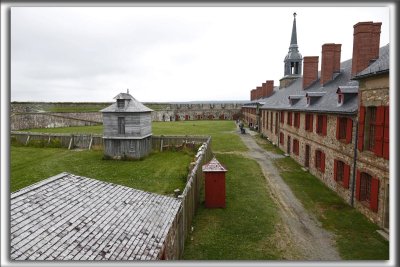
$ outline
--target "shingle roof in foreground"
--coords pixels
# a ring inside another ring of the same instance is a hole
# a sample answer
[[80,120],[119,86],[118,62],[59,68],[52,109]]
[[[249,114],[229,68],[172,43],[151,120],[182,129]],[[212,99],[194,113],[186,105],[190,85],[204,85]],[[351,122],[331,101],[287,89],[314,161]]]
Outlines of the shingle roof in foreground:
[[18,260],[151,260],[156,259],[163,247],[164,241],[180,207],[181,201],[171,197],[159,195],[67,173],[62,173],[11,194],[11,260]]

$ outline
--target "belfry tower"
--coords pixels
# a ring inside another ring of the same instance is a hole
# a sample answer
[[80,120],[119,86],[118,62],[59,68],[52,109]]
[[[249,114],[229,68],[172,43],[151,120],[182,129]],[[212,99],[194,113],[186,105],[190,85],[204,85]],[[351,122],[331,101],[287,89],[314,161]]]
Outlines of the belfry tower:
[[290,44],[288,53],[284,60],[284,77],[280,81],[280,88],[286,87],[294,80],[302,76],[302,63],[303,59],[302,55],[298,52],[297,36],[296,21],[296,13],[293,13],[294,18]]

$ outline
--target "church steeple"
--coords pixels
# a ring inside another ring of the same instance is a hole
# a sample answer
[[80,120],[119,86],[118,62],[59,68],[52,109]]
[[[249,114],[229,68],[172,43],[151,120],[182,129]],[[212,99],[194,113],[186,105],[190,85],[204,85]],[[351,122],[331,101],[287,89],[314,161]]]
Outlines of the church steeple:
[[299,53],[298,48],[297,39],[296,18],[296,12],[292,15],[294,16],[292,32],[291,38],[291,42],[289,47],[289,51],[287,55],[284,60],[285,65],[284,69],[284,73],[285,77],[288,76],[301,76],[302,70],[302,59],[303,61],[302,55]]

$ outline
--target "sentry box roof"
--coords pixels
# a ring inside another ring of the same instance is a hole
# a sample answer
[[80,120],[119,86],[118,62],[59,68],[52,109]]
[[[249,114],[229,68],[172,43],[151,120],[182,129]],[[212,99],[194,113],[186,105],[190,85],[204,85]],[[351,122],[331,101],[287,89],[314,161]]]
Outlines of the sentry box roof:
[[202,166],[202,171],[205,172],[227,172],[227,169],[214,157],[211,161],[206,164]]
[[11,194],[11,260],[18,260],[149,260],[158,259],[163,248],[165,239],[181,204],[179,200],[171,197],[159,195],[67,173],[62,173]]

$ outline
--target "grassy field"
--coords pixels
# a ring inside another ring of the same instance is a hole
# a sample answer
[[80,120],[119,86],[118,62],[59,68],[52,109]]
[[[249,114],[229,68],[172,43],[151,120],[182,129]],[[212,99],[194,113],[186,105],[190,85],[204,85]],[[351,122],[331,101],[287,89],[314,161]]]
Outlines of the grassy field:
[[267,192],[265,181],[260,168],[256,162],[238,155],[217,154],[218,160],[227,167],[228,171],[226,177],[226,209],[206,209],[201,204],[194,221],[194,231],[187,241],[184,255],[184,259],[189,260],[207,259],[208,260],[268,260],[281,259],[281,252],[277,249],[272,241],[275,226],[279,218],[277,218],[277,208]]
[[[231,151],[246,151],[247,149],[245,145],[240,141],[240,137],[235,134],[236,127],[233,121],[176,121],[172,122],[152,122],[152,130],[154,135],[212,135],[212,147],[213,151],[220,151],[224,152]],[[103,130],[103,125],[97,126],[71,127],[60,128],[30,129],[24,131],[53,133],[79,133],[98,134],[102,134]]]
[[177,188],[183,189],[185,185],[188,172],[188,166],[194,156],[194,152],[173,152],[153,153],[144,159],[137,161],[125,161],[103,160],[103,151],[80,151],[57,148],[45,148],[19,147],[11,146],[11,180],[10,184],[12,192],[36,182],[62,172],[69,172],[78,175],[84,176],[143,190],[163,194],[173,194],[173,190]]
[[[275,159],[274,162],[284,180],[288,185],[307,210],[316,215],[321,222],[324,228],[334,233],[336,237],[336,243],[340,254],[343,259],[352,260],[362,259],[363,260],[382,260],[389,259],[389,243],[375,231],[380,228],[371,222],[363,215],[341,199],[337,194],[326,186],[317,178],[311,174],[302,170],[299,164],[289,157],[279,159]],[[257,137],[257,141],[262,144],[265,149],[272,152],[276,151],[277,148],[264,139]]]

